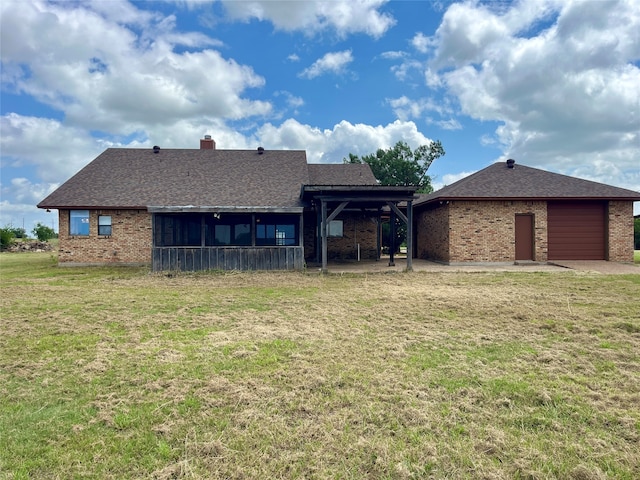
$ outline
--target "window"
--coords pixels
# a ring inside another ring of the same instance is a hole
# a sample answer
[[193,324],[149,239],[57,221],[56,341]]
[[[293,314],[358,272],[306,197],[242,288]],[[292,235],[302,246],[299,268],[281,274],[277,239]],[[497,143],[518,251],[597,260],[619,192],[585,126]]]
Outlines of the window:
[[329,229],[328,236],[331,237],[343,237],[343,221],[341,220],[332,220],[329,224]]
[[281,215],[265,216],[256,217],[256,245],[263,246],[269,245],[288,246],[298,244],[298,231],[299,217],[291,215]]
[[88,236],[89,234],[89,210],[70,210],[69,235]]
[[109,236],[112,234],[112,223],[111,216],[100,215],[98,218],[98,235]]
[[210,214],[205,216],[205,245],[224,246],[250,246],[252,243],[251,230],[251,215],[235,215],[221,213],[223,214]]

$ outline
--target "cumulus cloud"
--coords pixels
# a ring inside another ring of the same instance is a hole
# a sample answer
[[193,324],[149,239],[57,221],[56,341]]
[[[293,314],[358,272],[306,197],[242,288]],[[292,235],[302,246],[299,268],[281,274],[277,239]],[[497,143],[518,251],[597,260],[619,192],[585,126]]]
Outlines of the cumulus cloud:
[[[92,4],[93,10],[76,4],[33,2],[5,2],[2,8],[3,66],[10,74],[2,76],[4,85],[17,93],[31,95],[39,101],[65,113],[67,124],[124,134],[146,125],[206,115],[235,120],[268,113],[271,109],[271,103],[251,100],[242,96],[247,89],[262,87],[266,81],[249,67],[223,57],[219,51],[210,48],[220,43],[199,33],[178,33],[175,29],[175,19],[137,10],[133,6],[119,2],[96,2]],[[122,14],[125,21],[112,19]],[[180,46],[181,54],[175,51]]]
[[13,113],[0,117],[0,126],[2,133],[0,140],[0,145],[2,149],[2,169],[17,168],[27,166],[34,166],[39,177],[46,182],[60,182],[75,173],[91,159],[103,150],[105,145],[91,137],[88,131],[74,127],[66,127],[59,120],[24,116]]
[[[449,7],[432,41],[435,49],[427,72],[434,85],[441,85],[459,104],[462,113],[476,119],[498,121],[502,125],[495,131],[495,139],[503,148],[504,156],[519,159],[528,164],[576,175],[588,176],[580,165],[599,165],[602,172],[615,172],[616,184],[633,184],[638,168],[640,84],[640,44],[637,33],[640,29],[640,10],[632,0],[591,2],[530,0],[493,8],[492,4],[460,3]],[[597,177],[606,182],[604,173]]]
[[255,19],[272,22],[277,29],[288,31],[298,30],[313,35],[328,29],[333,29],[341,39],[349,34],[363,33],[375,38],[379,38],[396,23],[390,14],[378,11],[388,0],[365,0],[305,1],[290,2],[286,1],[246,1],[224,0],[224,4],[228,13],[232,18],[246,20]]
[[362,124],[353,124],[347,121],[342,121],[330,129],[322,129],[301,123],[293,119],[289,119],[277,126],[268,123],[259,128],[256,134],[261,144],[270,149],[299,149],[306,150],[308,161],[312,163],[340,163],[350,153],[361,155],[373,153],[380,148],[389,148],[400,140],[407,142],[412,148],[416,148],[420,145],[430,144],[432,140],[424,136],[413,122],[406,122],[398,120],[390,124],[374,126]]
[[426,53],[432,42],[430,38],[421,32],[417,32],[411,40],[411,45],[418,51],[422,53]]
[[427,113],[432,112],[436,113],[441,116],[449,116],[453,114],[453,110],[448,103],[432,98],[425,98],[411,99],[405,95],[400,97],[386,100],[387,104],[390,105],[395,115],[401,120],[419,119]]
[[300,72],[299,76],[303,78],[312,79],[327,73],[332,73],[336,74],[343,73],[346,69],[347,65],[353,61],[352,50],[346,50],[344,51],[327,53],[324,56],[317,60],[309,67]]

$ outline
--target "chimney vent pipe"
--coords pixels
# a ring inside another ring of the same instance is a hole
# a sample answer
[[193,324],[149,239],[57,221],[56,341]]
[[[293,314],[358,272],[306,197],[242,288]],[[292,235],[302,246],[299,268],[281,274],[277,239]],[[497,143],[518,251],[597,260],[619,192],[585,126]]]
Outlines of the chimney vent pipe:
[[515,160],[513,159],[508,159],[506,162],[508,168],[513,169],[515,166]]

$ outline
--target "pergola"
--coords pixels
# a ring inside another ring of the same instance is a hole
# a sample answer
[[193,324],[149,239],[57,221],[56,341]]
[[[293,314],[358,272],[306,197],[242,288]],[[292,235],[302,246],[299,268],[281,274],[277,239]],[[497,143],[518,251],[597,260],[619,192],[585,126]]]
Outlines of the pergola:
[[[302,190],[302,199],[314,203],[318,208],[318,223],[320,227],[318,235],[318,244],[321,245],[322,272],[326,274],[328,256],[327,247],[328,229],[329,223],[333,220],[348,206],[355,209],[374,210],[380,212],[388,206],[392,219],[391,225],[393,226],[395,216],[407,225],[407,271],[412,270],[413,235],[413,200],[417,198],[415,194],[417,187],[413,186],[384,186],[380,185],[358,186],[323,185],[303,185]],[[406,214],[399,208],[401,203],[406,205]],[[390,266],[394,263],[392,250],[390,254]]]

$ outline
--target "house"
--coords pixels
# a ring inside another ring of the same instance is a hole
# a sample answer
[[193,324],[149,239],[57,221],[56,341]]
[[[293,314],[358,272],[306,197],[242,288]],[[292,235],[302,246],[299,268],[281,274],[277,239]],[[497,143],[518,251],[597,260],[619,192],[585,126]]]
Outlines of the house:
[[545,171],[521,165],[511,159],[504,163],[496,163],[438,191],[421,197],[414,202],[415,228],[414,252],[417,257],[452,264],[480,262],[547,262],[561,260],[605,260],[625,262],[633,262],[633,201],[640,201],[640,193],[625,189]]
[[[378,185],[368,165],[355,164],[323,165],[307,164],[305,151],[240,150],[219,150],[210,135],[200,140],[200,149],[151,149],[109,148],[41,202],[37,207],[59,210],[59,265],[150,264],[153,270],[204,270],[303,269],[307,261],[321,262],[324,270],[329,259],[379,259],[381,213],[385,208],[395,212],[407,223],[416,187],[387,187]],[[408,209],[401,211],[398,204],[408,205]]]

